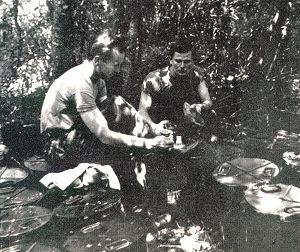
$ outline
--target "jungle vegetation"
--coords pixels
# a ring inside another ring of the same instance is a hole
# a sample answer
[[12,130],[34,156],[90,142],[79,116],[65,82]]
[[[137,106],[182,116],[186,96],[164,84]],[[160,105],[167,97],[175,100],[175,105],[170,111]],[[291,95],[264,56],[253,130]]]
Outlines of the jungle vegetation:
[[55,78],[84,59],[88,40],[96,34],[126,35],[131,43],[121,76],[116,76],[109,82],[114,84],[116,88],[110,88],[110,92],[120,94],[137,107],[142,80],[149,71],[168,64],[168,48],[173,41],[182,36],[190,38],[197,52],[195,60],[196,64],[205,70],[206,79],[214,102],[214,108],[221,120],[238,125],[242,124],[254,128],[260,129],[284,127],[277,122],[282,121],[289,128],[298,117],[300,112],[299,100],[300,26],[300,0],[141,0],[0,0],[0,123],[10,120],[21,120],[25,123],[38,120],[44,94]]

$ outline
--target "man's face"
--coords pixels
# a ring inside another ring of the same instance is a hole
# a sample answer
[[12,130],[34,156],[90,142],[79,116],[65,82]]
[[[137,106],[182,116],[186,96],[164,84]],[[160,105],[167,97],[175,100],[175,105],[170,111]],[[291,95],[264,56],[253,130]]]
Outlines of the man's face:
[[171,64],[170,70],[172,75],[175,76],[185,76],[189,74],[190,73],[193,66],[192,53],[190,50],[189,52],[183,53],[181,53],[175,52],[172,59],[170,61],[170,66]]
[[105,62],[103,61],[101,61],[100,66],[100,70],[103,75],[108,78],[112,76],[115,73],[119,73],[121,69],[121,65],[123,62],[125,57],[125,53],[120,53],[118,49],[117,48],[113,48],[112,51],[112,55],[110,59]]

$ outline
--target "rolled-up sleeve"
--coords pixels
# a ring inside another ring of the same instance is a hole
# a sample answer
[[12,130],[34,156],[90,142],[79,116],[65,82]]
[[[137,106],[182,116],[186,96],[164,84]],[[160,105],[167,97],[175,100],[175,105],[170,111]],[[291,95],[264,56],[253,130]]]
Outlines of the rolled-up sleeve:
[[149,79],[145,79],[142,86],[142,91],[148,95],[151,95],[153,92],[153,84],[151,80]]
[[88,111],[92,110],[96,108],[96,104],[94,95],[92,93],[86,92],[80,92],[75,94],[76,109],[79,113]]

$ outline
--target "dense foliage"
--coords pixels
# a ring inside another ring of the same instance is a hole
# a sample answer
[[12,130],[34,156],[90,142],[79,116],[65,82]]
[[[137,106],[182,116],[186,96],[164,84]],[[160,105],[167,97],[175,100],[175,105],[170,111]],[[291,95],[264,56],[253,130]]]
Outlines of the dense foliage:
[[242,121],[256,127],[260,124],[264,127],[270,124],[269,114],[275,109],[297,113],[299,109],[299,79],[298,74],[300,57],[299,53],[300,41],[299,27],[300,19],[300,0],[273,0],[269,1],[243,0],[125,0],[111,0],[79,1],[65,0],[13,1],[3,0],[1,6],[0,35],[0,107],[1,121],[16,118],[26,120],[38,119],[41,103],[45,92],[53,79],[72,66],[81,62],[84,58],[88,41],[93,35],[102,33],[127,35],[130,40],[130,48],[127,61],[124,65],[123,82],[118,78],[119,91],[136,106],[138,102],[141,82],[149,71],[168,64],[168,48],[175,39],[182,36],[191,38],[197,53],[196,64],[205,69],[208,84],[214,100],[215,107],[220,117],[237,122]]

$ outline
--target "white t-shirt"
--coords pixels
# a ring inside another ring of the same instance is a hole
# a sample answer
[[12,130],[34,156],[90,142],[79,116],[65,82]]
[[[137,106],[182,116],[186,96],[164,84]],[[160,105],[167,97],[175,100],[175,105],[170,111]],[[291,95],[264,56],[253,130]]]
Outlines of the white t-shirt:
[[41,114],[41,133],[48,129],[56,128],[65,129],[70,129],[74,123],[74,120],[80,116],[79,113],[88,111],[96,108],[96,99],[100,102],[104,101],[107,97],[107,91],[105,81],[100,78],[97,84],[93,83],[85,70],[85,66],[86,62],[83,62],[82,64],[72,68],[62,75],[50,86],[43,103]]

